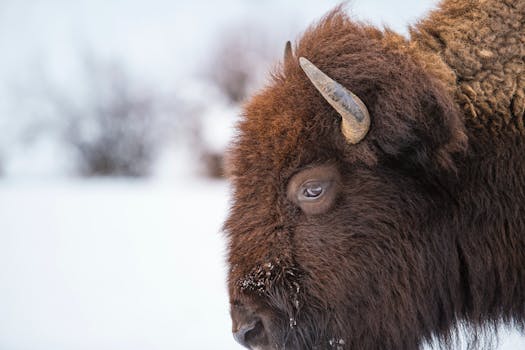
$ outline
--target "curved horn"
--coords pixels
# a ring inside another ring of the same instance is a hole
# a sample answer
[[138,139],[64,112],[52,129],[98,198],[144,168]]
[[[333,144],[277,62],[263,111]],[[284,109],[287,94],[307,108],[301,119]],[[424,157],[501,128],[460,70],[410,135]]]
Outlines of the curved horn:
[[292,49],[291,42],[289,41],[287,41],[285,46],[284,55],[284,61],[286,61],[292,57]]
[[337,82],[329,77],[308,60],[300,56],[299,61],[301,67],[316,88],[327,101],[342,117],[341,130],[348,142],[355,144],[362,140],[368,132],[370,125],[370,116],[364,103],[357,96]]

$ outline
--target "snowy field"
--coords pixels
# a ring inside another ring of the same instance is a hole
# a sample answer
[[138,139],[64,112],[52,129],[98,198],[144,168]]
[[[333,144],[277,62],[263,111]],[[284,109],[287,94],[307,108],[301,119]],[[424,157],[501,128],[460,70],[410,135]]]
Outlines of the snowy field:
[[229,349],[237,348],[231,336],[225,280],[223,239],[219,231],[226,212],[228,187],[222,182],[187,182],[168,184],[156,184],[149,182],[123,182],[115,180],[26,185],[0,182],[0,350],[127,349]]

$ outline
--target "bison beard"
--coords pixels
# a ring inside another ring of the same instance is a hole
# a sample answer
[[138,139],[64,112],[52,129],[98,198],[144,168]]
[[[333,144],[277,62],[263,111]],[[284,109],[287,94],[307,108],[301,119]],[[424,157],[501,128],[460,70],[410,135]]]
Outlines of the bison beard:
[[[228,173],[233,185],[233,204],[224,228],[229,240],[229,288],[234,337],[242,344],[253,349],[419,349],[424,342],[439,339],[444,346],[453,346],[455,330],[465,324],[472,328],[471,346],[501,322],[524,329],[525,323],[525,146],[525,65],[525,0],[448,0],[411,30],[411,41],[391,32],[352,22],[338,8],[306,32],[294,50],[287,44],[285,58],[272,83],[247,103],[228,157]],[[333,101],[312,76],[303,57],[326,75],[353,94],[351,99],[337,97]],[[352,115],[370,115],[370,126],[354,134]],[[340,100],[358,102],[355,106],[337,105]]]

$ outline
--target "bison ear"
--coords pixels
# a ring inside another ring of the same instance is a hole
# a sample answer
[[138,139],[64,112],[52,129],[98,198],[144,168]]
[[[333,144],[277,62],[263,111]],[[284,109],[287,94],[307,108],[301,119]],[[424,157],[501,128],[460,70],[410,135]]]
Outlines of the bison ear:
[[397,135],[397,141],[382,149],[392,161],[393,166],[404,168],[408,173],[421,174],[425,173],[431,177],[445,173],[456,173],[456,156],[466,151],[468,140],[460,110],[452,99],[443,88],[434,86],[420,93],[418,110],[415,116],[405,121],[404,132]]
[[454,159],[454,155],[466,152],[468,141],[466,133],[463,118],[456,103],[450,98],[439,93],[434,94],[430,93],[423,98],[421,103],[424,114],[429,122],[423,124],[428,138],[427,152],[429,155],[429,159],[435,167],[454,172],[456,171],[456,165]]

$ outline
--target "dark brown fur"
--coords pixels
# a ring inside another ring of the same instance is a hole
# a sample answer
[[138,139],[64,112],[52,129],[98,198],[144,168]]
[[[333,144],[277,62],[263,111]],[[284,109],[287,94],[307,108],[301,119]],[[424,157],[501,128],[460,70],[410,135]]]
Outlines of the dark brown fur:
[[[465,321],[474,331],[472,341],[500,321],[523,328],[525,320],[525,252],[524,39],[524,0],[484,1],[449,0],[412,30],[410,41],[394,33],[350,21],[338,8],[304,34],[295,50],[274,75],[272,82],[247,104],[228,158],[233,188],[233,204],[225,227],[229,241],[229,288],[233,314],[246,308],[263,318],[269,349],[419,349],[422,343],[436,338],[450,346],[452,331]],[[373,125],[364,140],[355,145],[346,143],[340,131],[340,118],[305,77],[296,60],[302,55],[360,97],[369,109]],[[333,207],[322,215],[306,215],[287,197],[287,185],[291,177],[305,168],[332,163],[340,175],[340,191]]]

